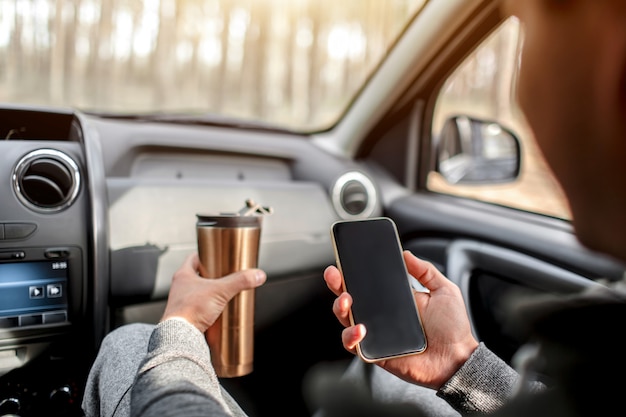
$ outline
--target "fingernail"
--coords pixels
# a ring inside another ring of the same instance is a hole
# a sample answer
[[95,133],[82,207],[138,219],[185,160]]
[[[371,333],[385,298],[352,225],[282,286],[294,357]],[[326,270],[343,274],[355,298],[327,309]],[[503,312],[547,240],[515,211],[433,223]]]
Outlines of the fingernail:
[[256,280],[257,284],[261,284],[265,282],[266,278],[266,274],[263,271],[259,270],[256,273]]

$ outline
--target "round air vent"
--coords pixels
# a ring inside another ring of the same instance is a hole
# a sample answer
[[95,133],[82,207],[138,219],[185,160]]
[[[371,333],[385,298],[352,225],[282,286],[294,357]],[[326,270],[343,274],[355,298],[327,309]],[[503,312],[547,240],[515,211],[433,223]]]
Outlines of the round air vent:
[[373,212],[377,204],[377,196],[375,187],[371,180],[362,173],[354,171],[346,173],[339,177],[334,184],[332,191],[332,201],[335,209],[341,217],[345,219],[362,218],[370,216]]
[[24,205],[38,212],[54,212],[62,210],[73,203],[78,193],[80,186],[80,173],[77,165],[70,157],[63,153],[52,149],[40,149],[27,154],[17,163],[13,175],[13,185],[16,195]]

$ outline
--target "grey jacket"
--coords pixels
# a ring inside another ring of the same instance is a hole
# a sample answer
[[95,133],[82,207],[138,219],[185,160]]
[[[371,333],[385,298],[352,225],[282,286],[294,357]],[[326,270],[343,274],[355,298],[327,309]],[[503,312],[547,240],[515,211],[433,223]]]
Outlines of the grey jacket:
[[[221,387],[211,364],[209,350],[203,335],[185,321],[169,320],[156,326],[150,338],[147,356],[140,366],[131,395],[131,416],[160,416],[179,415],[191,416],[246,415],[239,406]],[[500,407],[514,393],[519,377],[517,373],[482,344],[481,344],[464,366],[435,394],[453,407],[441,403],[430,410],[429,415],[453,415],[451,408],[461,413],[490,412]],[[405,398],[404,402],[423,409],[423,395],[412,398]],[[409,389],[424,389],[398,380],[395,385],[408,385]],[[372,390],[380,392],[391,387],[388,382],[384,386]],[[347,403],[344,396],[344,408]],[[344,409],[341,415],[347,415]],[[436,399],[430,403],[437,404]]]
[[[209,349],[203,334],[184,320],[170,319],[155,326],[146,324],[130,324],[112,331],[105,339],[90,373],[83,402],[83,409],[87,417],[154,416],[246,416],[245,412],[219,383],[211,362]],[[438,392],[405,382],[375,365],[368,365],[356,358],[340,378],[322,371],[313,379],[318,381],[317,393],[313,392],[312,402],[318,407],[315,417],[360,416],[364,415],[451,417],[460,413],[489,412],[498,408],[514,393],[520,376],[487,348],[482,343],[464,366]]]

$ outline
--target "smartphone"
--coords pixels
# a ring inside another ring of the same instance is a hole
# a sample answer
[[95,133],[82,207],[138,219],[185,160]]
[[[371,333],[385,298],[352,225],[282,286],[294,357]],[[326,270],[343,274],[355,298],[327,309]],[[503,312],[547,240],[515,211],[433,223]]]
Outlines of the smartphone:
[[402,249],[395,223],[388,217],[378,217],[369,219],[337,221],[331,225],[331,233],[337,265],[343,279],[343,289],[353,297],[353,303],[350,314],[351,324],[364,324],[367,331],[365,338],[357,346],[357,353],[365,362],[370,362],[423,352],[428,347],[420,316],[413,296],[410,280],[402,253]]

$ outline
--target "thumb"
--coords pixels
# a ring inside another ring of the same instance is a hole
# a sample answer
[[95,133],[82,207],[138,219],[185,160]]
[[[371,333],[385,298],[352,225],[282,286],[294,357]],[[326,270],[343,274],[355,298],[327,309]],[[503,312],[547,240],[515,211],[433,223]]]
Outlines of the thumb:
[[238,271],[225,276],[215,281],[217,283],[222,287],[222,293],[225,298],[229,300],[242,291],[258,287],[265,283],[267,277],[265,272],[260,269],[248,269],[246,270]]
[[407,250],[406,249],[403,253],[404,258],[409,274],[415,278],[425,287],[430,291],[434,291],[447,284],[447,280],[433,264],[429,262],[420,259]]

